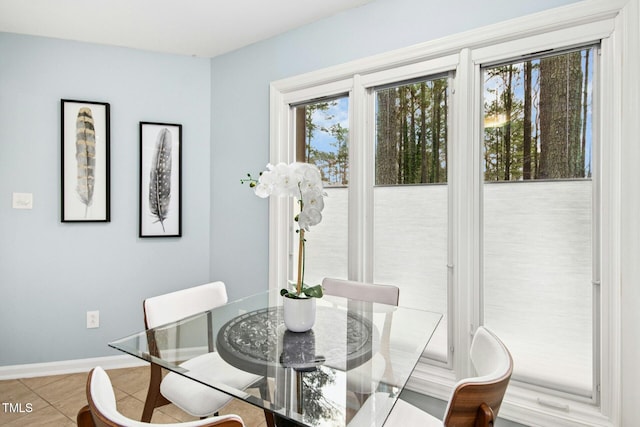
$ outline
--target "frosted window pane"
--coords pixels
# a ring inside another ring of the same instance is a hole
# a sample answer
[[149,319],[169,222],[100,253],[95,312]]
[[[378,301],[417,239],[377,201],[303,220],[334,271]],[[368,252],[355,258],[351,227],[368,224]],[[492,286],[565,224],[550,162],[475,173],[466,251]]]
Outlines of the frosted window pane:
[[374,189],[374,283],[393,284],[400,287],[400,305],[423,309],[445,314],[427,348],[427,355],[442,362],[447,360],[447,213],[447,185],[427,185],[378,187]]
[[589,395],[592,387],[592,324],[591,245],[591,200],[592,182],[588,180],[575,181],[486,184],[484,194],[484,308],[485,324],[502,338],[512,353],[515,365],[514,378],[542,380]]

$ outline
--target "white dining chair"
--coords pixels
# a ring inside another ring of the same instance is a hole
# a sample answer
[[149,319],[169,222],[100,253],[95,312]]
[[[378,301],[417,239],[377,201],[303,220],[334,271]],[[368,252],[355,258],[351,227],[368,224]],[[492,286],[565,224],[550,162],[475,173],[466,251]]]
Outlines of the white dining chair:
[[373,302],[396,306],[398,305],[399,297],[399,288],[393,285],[373,284],[349,280],[330,278],[324,278],[322,282],[323,290],[326,294],[369,302]]
[[100,366],[90,370],[87,381],[86,390],[88,405],[81,408],[77,415],[77,423],[78,427],[174,427],[245,427],[242,418],[235,414],[231,414],[193,421],[180,423],[160,424],[151,424],[130,419],[118,411],[116,400],[112,384],[108,375]]
[[[215,414],[233,398],[231,396],[178,374],[170,372],[163,378],[161,366],[152,363],[150,383],[141,420],[149,423],[155,408],[171,403],[190,415],[203,418]],[[150,329],[226,304],[228,300],[225,283],[217,281],[145,299],[143,304],[145,328]],[[190,371],[190,376],[224,384],[237,389],[245,389],[258,382],[260,377],[238,369],[225,362],[213,348],[213,338],[210,334],[209,352],[183,362],[180,366]],[[153,334],[148,334],[149,348],[152,354],[158,352]],[[211,327],[210,321],[207,327]]]
[[[385,321],[381,336],[380,351],[376,352],[369,360],[356,368],[349,371],[347,377],[347,388],[353,392],[360,401],[364,401],[368,395],[375,392],[382,378],[386,375],[392,375],[389,364],[386,359],[388,355],[388,342],[392,321],[393,309],[389,307],[379,307],[379,311],[385,314]],[[399,288],[393,285],[373,284],[355,281],[331,278],[324,278],[322,284],[324,294],[336,296],[367,302],[384,304],[393,307],[398,306],[399,296]]]
[[513,362],[510,352],[500,339],[485,327],[478,327],[474,335],[470,351],[470,357],[476,376],[461,380],[455,386],[450,396],[443,421],[399,398],[384,425],[384,427],[401,427],[414,426],[429,427],[433,426],[458,427],[484,427],[493,426],[497,416],[513,370]]

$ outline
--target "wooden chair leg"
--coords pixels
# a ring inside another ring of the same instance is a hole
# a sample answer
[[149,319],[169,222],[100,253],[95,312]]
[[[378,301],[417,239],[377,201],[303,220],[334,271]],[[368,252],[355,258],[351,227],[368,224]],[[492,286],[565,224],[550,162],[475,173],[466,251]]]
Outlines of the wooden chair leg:
[[264,411],[265,417],[265,419],[267,427],[275,427],[275,419],[273,413],[270,412],[265,409]]
[[95,427],[95,425],[90,409],[88,405],[86,405],[78,411],[77,416],[77,423],[78,427]]
[[[269,392],[270,394],[268,380],[266,377],[259,382],[258,387],[260,395],[263,400],[269,400]],[[264,410],[265,420],[268,427],[275,427],[275,419],[273,413],[265,409]]]
[[152,363],[150,366],[151,372],[149,386],[141,420],[143,422],[149,423],[150,422],[155,408],[170,403],[160,392],[160,386],[162,379],[162,368],[158,365]]
[[359,405],[362,406],[366,400],[370,397],[370,394],[369,393],[365,393],[353,392],[353,394],[357,400]]
[[476,417],[474,427],[491,427],[494,425],[495,417],[494,413],[490,406],[483,402],[477,410]]

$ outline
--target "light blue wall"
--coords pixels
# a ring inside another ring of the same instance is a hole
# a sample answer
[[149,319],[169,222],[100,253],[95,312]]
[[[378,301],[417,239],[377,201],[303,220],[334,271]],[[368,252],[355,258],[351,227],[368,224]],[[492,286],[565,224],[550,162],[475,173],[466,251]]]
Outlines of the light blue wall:
[[[101,356],[117,353],[106,346],[108,341],[142,329],[142,301],[145,297],[207,281],[209,276],[210,178],[210,60],[153,53],[43,38],[0,33],[0,366]],[[60,102],[61,98],[108,102],[111,106],[111,223],[60,223]],[[138,239],[139,121],[179,123],[183,126],[183,238]],[[15,210],[11,208],[11,192],[29,192],[34,194],[34,210]],[[100,329],[86,329],[85,315],[87,310],[100,310]]]
[[[141,302],[145,297],[219,278],[226,282],[231,299],[267,288],[267,202],[252,195],[238,180],[248,172],[259,172],[269,160],[269,82],[569,3],[576,0],[540,0],[532,3],[507,0],[454,0],[437,5],[423,0],[379,0],[274,38],[210,60],[10,34],[0,33],[0,366],[71,359],[117,354],[106,347],[107,341],[142,329]],[[60,98],[109,102],[111,106],[111,222],[106,224],[60,224]],[[179,239],[138,239],[138,121],[163,121],[183,124],[183,237]],[[11,209],[11,192],[33,192],[35,209],[28,211]],[[101,328],[85,329],[86,310],[101,310]]]
[[211,275],[226,280],[231,298],[265,288],[268,269],[268,202],[253,196],[247,188],[239,185],[238,180],[249,172],[255,173],[263,169],[269,159],[269,82],[428,41],[517,17],[576,2],[572,0],[515,1],[511,0],[453,0],[445,2],[432,2],[421,0],[378,0],[359,8],[344,12],[260,43],[212,59],[212,147],[211,151],[212,193],[212,250]]

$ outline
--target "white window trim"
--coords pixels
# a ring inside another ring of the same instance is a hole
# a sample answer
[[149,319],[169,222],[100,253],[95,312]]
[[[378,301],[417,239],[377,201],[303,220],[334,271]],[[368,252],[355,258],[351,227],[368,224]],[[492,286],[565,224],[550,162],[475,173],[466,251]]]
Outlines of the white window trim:
[[[638,0],[598,0],[577,3],[483,28],[272,83],[271,88],[271,163],[293,161],[289,104],[332,94],[349,93],[352,104],[362,107],[349,112],[351,139],[367,139],[367,107],[366,86],[371,74],[394,67],[413,67],[416,63],[459,54],[455,83],[456,96],[453,129],[456,138],[469,142],[466,150],[459,144],[451,144],[452,155],[458,161],[452,173],[457,175],[450,183],[462,187],[454,189],[452,233],[457,245],[453,258],[454,268],[453,295],[457,308],[448,314],[456,329],[454,358],[455,376],[449,371],[423,363],[419,364],[409,384],[411,389],[447,400],[453,381],[468,374],[468,349],[471,333],[480,320],[480,198],[462,197],[480,186],[479,153],[480,122],[477,108],[481,104],[479,86],[479,63],[493,59],[496,44],[501,46],[501,56],[510,51],[526,50],[526,46],[515,41],[524,39],[533,42],[550,34],[563,48],[602,38],[603,59],[601,69],[602,111],[601,144],[599,155],[606,166],[601,182],[601,239],[602,243],[601,290],[601,394],[600,407],[558,397],[544,391],[512,384],[501,409],[501,417],[527,424],[566,426],[592,425],[611,426],[620,425],[622,419],[621,336],[621,228],[630,225],[621,221],[621,186],[624,178],[634,180],[629,167],[622,178],[619,166],[624,163],[624,154],[638,149],[622,147],[622,136],[637,136],[638,125],[631,120],[623,120],[623,103],[626,117],[637,117],[640,111],[637,101],[622,90],[623,76],[627,87],[638,92],[638,85],[632,78],[636,73],[637,59],[622,61],[640,50],[635,18],[638,13]],[[269,264],[270,288],[278,289],[287,279],[292,255],[288,238],[291,228],[291,206],[284,200],[270,199]],[[370,232],[371,222],[356,214],[349,219],[350,233],[363,238]],[[350,265],[353,279],[367,279],[368,265]],[[364,192],[349,202],[363,208],[372,196]],[[350,247],[348,251],[359,259],[372,259],[354,252],[371,250],[366,242],[364,246]],[[351,185],[364,186],[369,178],[364,171],[360,176],[351,176]],[[351,161],[365,161],[373,153],[350,153]],[[472,175],[461,171],[472,169]]]

